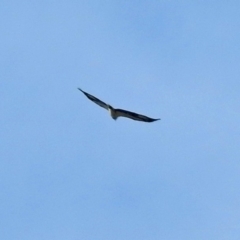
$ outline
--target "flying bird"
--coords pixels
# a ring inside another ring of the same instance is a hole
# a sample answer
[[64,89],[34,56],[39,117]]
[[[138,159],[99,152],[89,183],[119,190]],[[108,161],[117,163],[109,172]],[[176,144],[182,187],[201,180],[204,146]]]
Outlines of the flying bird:
[[79,88],[78,88],[86,97],[98,105],[108,110],[112,118],[115,120],[119,117],[126,117],[134,120],[146,122],[153,122],[159,120],[161,119],[154,119],[140,114],[125,110],[121,109],[114,109],[111,105],[107,104],[99,99],[90,94],[86,92],[85,92]]

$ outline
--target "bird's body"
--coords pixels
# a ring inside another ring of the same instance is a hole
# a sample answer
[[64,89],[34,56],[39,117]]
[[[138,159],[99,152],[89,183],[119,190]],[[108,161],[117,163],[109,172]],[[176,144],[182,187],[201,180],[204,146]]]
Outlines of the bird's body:
[[86,97],[98,105],[104,108],[109,111],[110,114],[113,119],[115,120],[119,117],[125,117],[130,118],[134,120],[148,122],[153,122],[159,120],[161,119],[156,119],[150,118],[146,116],[132,112],[126,110],[120,109],[116,109],[114,108],[110,105],[105,103],[99,99],[85,92],[79,88],[78,88]]
[[110,115],[115,121],[118,117],[117,114],[114,108],[109,105],[108,106],[108,110],[110,114]]

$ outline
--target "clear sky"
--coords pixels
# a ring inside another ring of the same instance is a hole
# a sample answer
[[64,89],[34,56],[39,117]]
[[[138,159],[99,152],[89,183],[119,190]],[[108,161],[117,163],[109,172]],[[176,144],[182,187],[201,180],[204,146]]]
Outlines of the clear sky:
[[[205,1],[133,0],[129,1],[75,0],[28,1],[2,0],[0,4],[0,194],[0,239],[11,240],[160,240],[240,239],[240,0]],[[152,123],[143,123],[124,118],[114,121],[107,112],[90,101],[79,91],[79,87],[115,107],[133,111],[162,120]]]

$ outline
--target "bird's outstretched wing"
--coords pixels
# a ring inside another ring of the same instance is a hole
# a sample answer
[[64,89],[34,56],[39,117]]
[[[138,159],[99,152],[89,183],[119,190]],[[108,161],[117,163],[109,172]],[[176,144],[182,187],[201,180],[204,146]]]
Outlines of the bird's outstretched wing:
[[125,117],[130,118],[134,120],[146,122],[153,122],[161,119],[156,119],[150,118],[146,116],[132,112],[126,110],[120,109],[115,109],[116,113],[117,116],[120,117]]
[[86,97],[98,105],[108,110],[108,105],[102,101],[95,97],[85,92],[79,88],[78,88]]

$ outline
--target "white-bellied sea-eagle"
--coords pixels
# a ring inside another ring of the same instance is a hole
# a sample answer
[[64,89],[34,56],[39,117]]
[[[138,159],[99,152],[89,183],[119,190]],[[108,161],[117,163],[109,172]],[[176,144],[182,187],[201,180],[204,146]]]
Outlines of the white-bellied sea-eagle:
[[86,97],[98,105],[104,108],[109,111],[110,114],[113,119],[115,120],[119,117],[126,117],[134,120],[146,122],[153,122],[159,120],[161,119],[155,119],[139,114],[129,111],[121,109],[115,109],[110,105],[105,103],[92,95],[88,94],[90,93],[85,92],[79,88],[78,88]]

